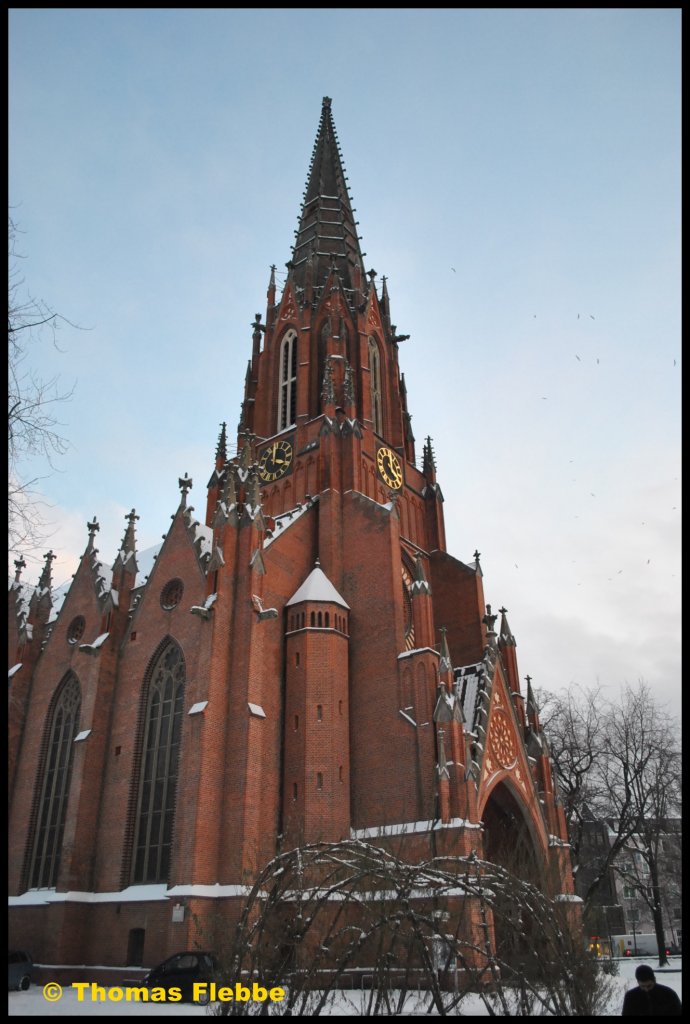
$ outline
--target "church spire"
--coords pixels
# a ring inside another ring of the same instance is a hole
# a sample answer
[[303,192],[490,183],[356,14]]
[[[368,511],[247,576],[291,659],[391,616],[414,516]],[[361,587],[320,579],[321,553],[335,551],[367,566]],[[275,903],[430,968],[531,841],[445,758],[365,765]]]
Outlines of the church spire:
[[[325,283],[330,269],[335,261],[343,286],[348,290],[353,289],[365,272],[350,197],[331,111],[331,99],[324,96],[316,141],[314,146],[295,244],[287,275],[298,287],[305,288],[308,261],[314,287],[322,287]],[[355,268],[360,272],[353,275]]]

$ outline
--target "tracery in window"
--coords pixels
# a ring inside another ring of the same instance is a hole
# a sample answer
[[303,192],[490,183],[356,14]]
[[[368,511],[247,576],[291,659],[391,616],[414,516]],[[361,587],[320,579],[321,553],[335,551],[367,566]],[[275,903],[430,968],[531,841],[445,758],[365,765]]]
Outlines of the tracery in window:
[[146,698],[147,702],[138,797],[132,883],[167,882],[170,866],[185,682],[185,666],[182,652],[176,643],[169,642],[157,657],[152,670]]
[[71,777],[74,749],[74,739],[79,729],[81,698],[79,683],[74,675],[69,674],[56,693],[46,723],[44,760],[39,770],[39,788],[37,823],[29,867],[29,888],[51,888],[57,885],[60,859]]
[[277,430],[279,432],[294,424],[296,419],[297,348],[297,336],[295,330],[289,330],[282,340],[280,352],[279,405]]

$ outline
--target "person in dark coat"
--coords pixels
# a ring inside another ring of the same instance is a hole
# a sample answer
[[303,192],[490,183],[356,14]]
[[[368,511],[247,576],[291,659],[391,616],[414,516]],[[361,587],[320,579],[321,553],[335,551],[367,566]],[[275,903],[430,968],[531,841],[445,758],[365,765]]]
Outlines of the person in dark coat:
[[639,985],[625,994],[622,1012],[622,1016],[681,1016],[682,1012],[681,1002],[676,992],[669,987],[657,983],[653,969],[649,965],[643,964],[637,967],[635,975]]

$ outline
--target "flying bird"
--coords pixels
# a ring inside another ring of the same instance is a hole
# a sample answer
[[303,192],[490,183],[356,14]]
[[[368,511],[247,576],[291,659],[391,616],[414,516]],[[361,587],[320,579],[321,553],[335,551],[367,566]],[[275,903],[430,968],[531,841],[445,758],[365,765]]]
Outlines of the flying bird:
[[578,356],[580,355],[575,354],[575,358],[579,361],[581,361],[580,357]]
[[595,318],[594,316],[590,314],[590,318],[594,320]]
[[456,272],[455,268],[453,267],[449,268],[454,272]]

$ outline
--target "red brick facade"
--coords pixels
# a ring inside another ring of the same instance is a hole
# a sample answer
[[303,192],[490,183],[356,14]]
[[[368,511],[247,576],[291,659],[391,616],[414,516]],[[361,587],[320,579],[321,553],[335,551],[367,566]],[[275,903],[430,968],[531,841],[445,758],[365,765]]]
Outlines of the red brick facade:
[[[443,502],[429,439],[418,469],[385,278],[380,289],[365,271],[328,101],[324,101],[295,248],[281,297],[271,276],[265,322],[256,317],[236,458],[228,459],[225,426],[220,437],[203,525],[195,521],[185,499],[190,480],[180,480],[182,499],[146,582],[138,577],[133,512],[112,572],[100,566],[95,549],[95,521],[77,574],[53,622],[50,561],[29,603],[19,573],[10,590],[10,943],[30,948],[36,961],[103,965],[133,963],[132,934],[143,928],[143,959],[148,965],[197,942],[212,948],[220,910],[227,923],[236,917],[246,888],[281,845],[416,828],[407,843],[411,857],[434,834],[439,853],[486,853],[482,823],[492,807],[515,808],[548,884],[566,896],[574,893],[563,813],[555,792],[548,751],[530,692],[523,700],[512,634],[503,609],[498,632],[484,598],[479,555],[467,565],[445,551]],[[63,682],[76,678],[80,702],[75,734],[63,748],[72,766],[62,804],[51,768]],[[57,872],[49,886],[33,886],[47,846],[37,838],[47,808],[62,825]],[[148,783],[147,753],[156,727],[177,737]],[[185,688],[165,705],[166,665],[175,663]],[[148,884],[138,874],[138,856],[148,864]]]

